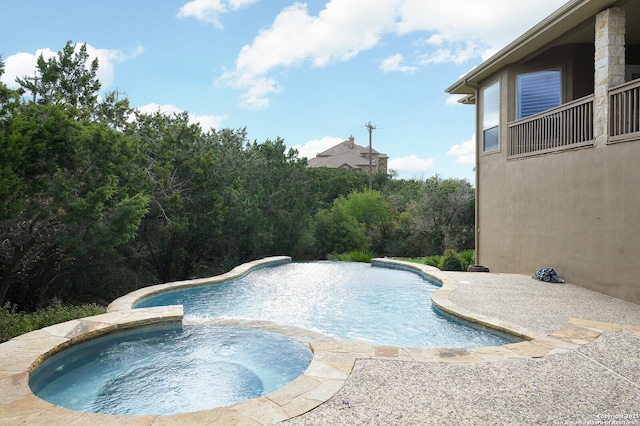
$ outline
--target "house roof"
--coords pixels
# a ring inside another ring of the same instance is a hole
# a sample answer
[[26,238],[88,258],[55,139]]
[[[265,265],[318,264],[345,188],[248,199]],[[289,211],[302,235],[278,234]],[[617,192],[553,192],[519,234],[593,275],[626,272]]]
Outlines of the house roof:
[[[542,50],[559,44],[572,43],[593,43],[595,38],[594,18],[597,13],[610,7],[616,6],[625,8],[627,21],[626,32],[627,43],[639,43],[640,33],[638,18],[640,14],[640,0],[571,0],[497,53],[461,78],[445,90],[449,94],[474,95],[479,82],[489,77],[507,65],[520,62],[538,53]],[[472,97],[466,96],[467,103],[472,103]]]
[[[309,160],[308,165],[312,167],[322,167],[337,168],[341,167],[360,168],[369,164],[368,160],[369,148],[355,144],[352,139],[342,142],[316,155],[316,157]],[[372,148],[371,152],[378,155],[378,158],[387,158],[386,154],[382,154]]]
[[[354,143],[352,140],[346,140],[322,152],[317,154],[316,157],[320,157],[331,156],[339,155],[345,153],[355,153],[358,155],[368,155],[369,150],[368,146],[364,147]],[[379,154],[376,150],[372,148],[372,154]],[[352,147],[350,147],[350,143],[353,143]]]

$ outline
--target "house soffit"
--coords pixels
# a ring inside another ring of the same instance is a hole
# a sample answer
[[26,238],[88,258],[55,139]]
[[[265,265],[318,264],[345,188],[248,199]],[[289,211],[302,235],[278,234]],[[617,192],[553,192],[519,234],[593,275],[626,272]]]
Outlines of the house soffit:
[[640,0],[617,1],[613,0],[571,0],[559,9],[487,60],[446,89],[447,94],[473,95],[479,83],[510,64],[522,62],[551,47],[562,44],[577,43],[586,43],[593,44],[595,31],[593,23],[595,15],[601,11],[614,6],[625,7],[627,22],[626,28],[627,32],[626,37],[628,44],[640,43]]

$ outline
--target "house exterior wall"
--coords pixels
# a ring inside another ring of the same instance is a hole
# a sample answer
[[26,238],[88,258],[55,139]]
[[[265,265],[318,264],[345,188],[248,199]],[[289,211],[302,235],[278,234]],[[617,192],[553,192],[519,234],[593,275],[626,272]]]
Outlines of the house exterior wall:
[[[549,48],[521,63],[509,65],[480,83],[476,91],[477,101],[476,216],[476,261],[496,272],[532,274],[541,267],[552,267],[566,280],[586,288],[636,303],[640,303],[640,277],[638,273],[640,246],[640,197],[636,194],[640,183],[640,138],[608,144],[608,89],[624,81],[625,56],[635,64],[638,46],[624,46],[624,12],[613,7],[600,13],[595,19],[596,41],[595,45],[571,44]],[[562,68],[562,103],[594,94],[594,129],[599,128],[593,146],[516,158],[508,158],[508,123],[516,120],[516,77],[519,73],[539,70],[547,68]],[[482,153],[482,89],[500,81],[500,149]],[[595,104],[600,94],[600,105]]]
[[477,262],[488,267],[493,271],[517,273],[533,273],[541,267],[553,267],[562,278],[590,289],[640,304],[640,279],[637,268],[640,249],[640,197],[636,194],[640,183],[640,167],[636,164],[640,154],[640,140],[594,148],[587,148],[509,161],[504,158],[504,153],[481,156],[477,186],[479,202],[477,208]]

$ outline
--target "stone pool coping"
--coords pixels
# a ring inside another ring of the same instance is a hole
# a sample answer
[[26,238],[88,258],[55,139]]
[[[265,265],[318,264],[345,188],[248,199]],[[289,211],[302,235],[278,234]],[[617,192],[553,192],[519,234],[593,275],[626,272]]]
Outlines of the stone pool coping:
[[78,412],[54,405],[38,398],[31,391],[28,384],[30,372],[47,357],[76,343],[115,331],[159,324],[183,321],[183,306],[172,306],[131,309],[135,302],[149,295],[172,288],[209,284],[236,278],[256,268],[291,261],[290,257],[278,256],[244,264],[223,275],[205,279],[158,285],[139,290],[116,300],[109,306],[108,313],[55,325],[22,335],[0,345],[0,424],[107,424],[156,425],[181,424],[243,424],[266,425],[292,418],[311,410],[329,399],[342,388],[357,359],[389,359],[415,362],[478,363],[502,361],[512,359],[535,358],[575,349],[595,339],[605,331],[624,331],[640,334],[638,327],[583,320],[572,318],[567,325],[548,335],[531,331],[523,327],[472,312],[453,303],[448,296],[458,288],[458,282],[448,277],[446,273],[428,266],[389,259],[375,259],[371,265],[413,270],[440,283],[441,287],[432,294],[433,303],[442,311],[466,321],[512,334],[524,341],[500,346],[467,349],[413,348],[370,345],[360,341],[339,341],[308,330],[261,321],[243,321],[224,319],[213,319],[207,323],[240,325],[255,327],[288,335],[309,347],[314,354],[311,363],[302,375],[287,385],[265,396],[214,409],[173,415],[124,416]]

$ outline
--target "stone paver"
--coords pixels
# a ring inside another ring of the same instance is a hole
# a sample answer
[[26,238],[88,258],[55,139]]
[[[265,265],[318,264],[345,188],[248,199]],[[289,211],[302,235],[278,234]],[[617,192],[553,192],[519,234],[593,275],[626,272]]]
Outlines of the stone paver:
[[283,333],[310,347],[315,355],[307,370],[293,382],[266,396],[211,410],[165,416],[115,416],[78,412],[55,406],[34,396],[28,386],[28,373],[47,356],[80,341],[120,329],[182,320],[182,306],[130,309],[137,300],[166,288],[210,284],[241,275],[263,265],[291,261],[285,257],[276,257],[241,265],[223,276],[161,285],[131,293],[113,302],[107,314],[60,324],[20,336],[0,345],[0,424],[98,424],[167,425],[231,424],[262,425],[279,423],[308,425],[323,424],[537,424],[564,421],[584,422],[601,419],[608,415],[640,415],[640,307],[572,286],[532,282],[530,278],[516,275],[477,273],[444,273],[434,268],[384,259],[374,261],[375,266],[408,268],[442,283],[441,289],[433,292],[432,299],[437,308],[463,320],[521,337],[524,341],[496,347],[463,349],[451,348],[403,348],[371,345],[360,341],[338,341],[314,332],[267,322],[212,319],[210,323],[243,325]]

